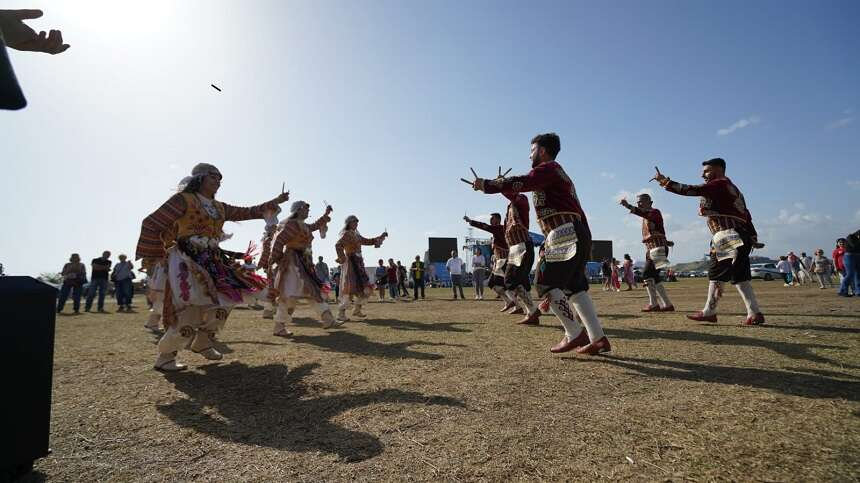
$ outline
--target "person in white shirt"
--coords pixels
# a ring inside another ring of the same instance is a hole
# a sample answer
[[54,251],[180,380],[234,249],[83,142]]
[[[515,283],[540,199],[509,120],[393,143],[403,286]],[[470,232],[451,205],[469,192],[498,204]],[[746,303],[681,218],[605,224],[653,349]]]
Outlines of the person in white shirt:
[[459,294],[461,299],[465,299],[462,286],[462,277],[464,262],[457,255],[456,249],[451,251],[451,256],[446,263],[446,267],[451,277],[452,283],[452,289],[454,293],[454,299],[457,300],[457,292],[459,288]]
[[777,270],[783,275],[784,279],[784,286],[789,287],[792,281],[792,269],[791,264],[787,261],[787,257],[781,256],[779,261],[776,266]]
[[472,260],[473,280],[475,287],[476,294],[475,298],[479,300],[483,300],[484,282],[487,268],[487,264],[484,256],[479,248],[475,248]]

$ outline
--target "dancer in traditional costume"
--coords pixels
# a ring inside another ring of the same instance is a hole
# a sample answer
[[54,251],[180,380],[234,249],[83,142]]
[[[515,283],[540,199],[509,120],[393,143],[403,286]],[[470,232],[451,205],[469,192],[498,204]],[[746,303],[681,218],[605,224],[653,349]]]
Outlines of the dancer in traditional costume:
[[147,281],[148,291],[147,296],[151,304],[147,321],[144,327],[154,333],[158,333],[162,332],[161,323],[164,304],[164,295],[166,283],[165,261],[161,259],[146,269],[148,279]]
[[[505,189],[501,192],[509,201],[504,222],[504,233],[505,241],[508,246],[508,256],[506,265],[504,281],[506,293],[509,298],[519,303],[526,316],[517,323],[524,325],[539,325],[540,311],[531,296],[531,288],[530,273],[534,263],[534,246],[528,231],[529,225],[529,208],[528,199],[522,194]],[[499,181],[505,179],[500,176]]]
[[668,255],[671,244],[667,239],[662,215],[659,209],[653,208],[653,201],[648,193],[638,194],[636,206],[631,205],[625,198],[619,203],[626,208],[633,214],[642,218],[642,242],[645,246],[645,264],[642,276],[645,284],[649,299],[649,303],[641,311],[646,312],[670,312],[675,310],[662,281],[660,272],[662,268],[669,266]]
[[700,196],[699,215],[707,218],[707,224],[712,234],[709,274],[709,287],[707,300],[703,311],[686,317],[696,321],[717,322],[717,305],[722,292],[722,284],[729,282],[735,285],[747,309],[746,325],[760,325],[766,321],[760,310],[751,282],[750,263],[749,256],[752,249],[763,245],[758,244],[756,231],[742,193],[725,174],[726,163],[721,157],[702,162],[703,167],[702,176],[706,183],[699,185],[687,185],[673,181],[658,170],[654,179],[669,192],[685,196]]
[[385,232],[374,238],[364,238],[357,230],[359,220],[355,215],[351,215],[345,219],[345,225],[335,246],[337,255],[337,263],[341,266],[340,293],[340,302],[337,320],[342,322],[350,320],[345,313],[351,303],[356,303],[352,315],[360,318],[367,317],[361,310],[362,306],[371,294],[373,289],[366,272],[360,247],[367,245],[379,248],[389,233]]
[[[491,270],[491,275],[488,282],[488,286],[500,296],[505,303],[500,312],[505,312],[511,309],[517,308],[515,301],[506,291],[505,286],[505,276],[509,249],[505,237],[505,225],[501,225],[501,215],[497,213],[490,214],[490,223],[488,224],[473,220],[466,216],[462,218],[471,226],[492,234],[491,245],[493,256],[493,262]],[[521,314],[523,309],[519,309]]]
[[164,296],[163,319],[166,331],[159,343],[155,368],[164,371],[177,371],[186,369],[185,365],[175,362],[178,351],[186,346],[210,360],[219,360],[224,356],[213,347],[213,334],[222,327],[230,310],[234,305],[248,301],[243,297],[263,289],[267,283],[265,279],[240,269],[236,262],[227,258],[219,247],[219,242],[224,239],[223,225],[225,221],[238,221],[264,218],[272,215],[279,204],[288,199],[289,193],[283,193],[274,199],[258,206],[247,208],[232,206],[213,199],[221,183],[221,173],[212,165],[201,163],[196,166],[180,186],[181,192],[174,195],[157,210],[143,220],[136,256],[149,269],[157,264],[159,260],[165,260],[166,279]]
[[[533,192],[533,200],[538,222],[546,238],[540,297],[549,295],[551,299],[550,308],[565,328],[565,335],[559,343],[550,349],[554,354],[576,349],[578,353],[591,355],[612,350],[610,344],[604,333],[588,291],[589,286],[586,271],[586,262],[591,251],[591,233],[583,210],[576,195],[573,183],[555,158],[560,149],[560,139],[556,133],[540,134],[532,139],[530,156],[533,169],[526,175],[492,180],[477,178],[473,183],[474,189],[487,193],[512,192]],[[575,312],[586,327],[584,331],[576,317]],[[568,304],[568,296],[573,307]]]
[[278,233],[275,237],[267,265],[272,268],[275,274],[273,286],[277,294],[278,307],[274,319],[274,336],[287,337],[292,336],[286,325],[292,322],[292,315],[299,299],[306,299],[318,310],[324,328],[331,328],[337,324],[325,300],[329,287],[318,278],[313,262],[313,257],[311,248],[314,237],[313,232],[325,228],[330,220],[331,206],[327,207],[324,215],[311,224],[305,222],[309,215],[310,205],[302,200],[292,203],[290,215],[282,224]]
[[268,284],[265,290],[265,296],[261,295],[260,299],[264,306],[261,316],[264,319],[273,319],[275,312],[274,304],[276,304],[277,292],[274,286],[274,274],[272,268],[269,264],[271,249],[274,242],[274,238],[280,225],[277,221],[277,216],[281,211],[279,207],[267,222],[261,240],[261,252],[258,267],[265,271]]

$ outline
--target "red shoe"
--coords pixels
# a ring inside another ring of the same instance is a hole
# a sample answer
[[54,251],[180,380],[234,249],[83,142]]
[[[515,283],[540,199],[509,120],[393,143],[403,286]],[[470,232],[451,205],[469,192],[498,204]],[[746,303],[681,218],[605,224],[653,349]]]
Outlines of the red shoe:
[[659,306],[648,304],[650,305],[647,305],[641,309],[641,312],[660,312],[661,310]]
[[688,319],[701,322],[706,322],[717,323],[717,315],[712,315],[706,316],[701,311],[694,314],[690,314],[686,315]]
[[534,314],[528,315],[518,322],[516,323],[519,325],[539,325],[540,312],[538,309]]
[[546,299],[542,300],[538,307],[541,313],[548,313],[550,310],[551,299],[549,298],[544,298]]
[[765,319],[762,313],[758,312],[760,313],[756,313],[753,317],[747,317],[744,323],[744,325],[762,325],[765,323]]
[[507,313],[512,314],[523,314],[525,313],[521,307],[518,306],[509,312]]
[[660,308],[659,311],[664,312],[674,312],[675,310],[674,306],[672,305],[670,305],[664,308]]
[[516,307],[515,306],[515,303],[511,302],[509,302],[499,311],[502,312],[506,312],[512,308]]
[[551,353],[561,353],[568,352],[579,347],[586,346],[589,342],[587,332],[583,329],[577,337],[570,339],[566,336],[557,344],[549,349]]
[[576,350],[577,353],[587,355],[596,355],[600,353],[611,352],[611,346],[607,338],[605,336],[600,339],[596,341],[584,346],[577,349]]

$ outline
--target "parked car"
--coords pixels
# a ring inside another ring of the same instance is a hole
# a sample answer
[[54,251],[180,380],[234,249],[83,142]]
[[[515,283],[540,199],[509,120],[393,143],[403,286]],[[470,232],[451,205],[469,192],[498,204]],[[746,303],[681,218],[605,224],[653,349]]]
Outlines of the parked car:
[[757,263],[755,264],[751,264],[750,269],[752,278],[759,278],[768,281],[776,279],[783,279],[783,274],[777,270],[775,263]]

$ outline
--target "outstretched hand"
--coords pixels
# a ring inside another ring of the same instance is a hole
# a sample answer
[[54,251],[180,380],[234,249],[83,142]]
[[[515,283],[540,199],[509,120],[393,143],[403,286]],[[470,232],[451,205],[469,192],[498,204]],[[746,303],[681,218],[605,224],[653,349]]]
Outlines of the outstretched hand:
[[289,191],[285,191],[275,198],[275,202],[279,204],[283,203],[289,200]]
[[655,176],[649,181],[656,181],[661,185],[665,183],[669,178],[664,175],[660,172],[659,168],[655,166],[656,173]]
[[333,211],[333,207],[330,205],[329,204],[326,208],[325,214],[328,215],[332,213]]
[[62,33],[58,30],[42,31],[38,33],[23,22],[24,20],[35,19],[43,15],[42,10],[0,10],[0,29],[7,45],[11,48],[22,51],[42,52],[52,54],[59,54],[71,47],[63,42]]
[[630,205],[626,198],[624,198],[620,200],[620,205],[621,205],[626,208],[629,208]]
[[472,221],[471,220],[468,216],[464,216],[463,219],[464,221],[468,223]]

